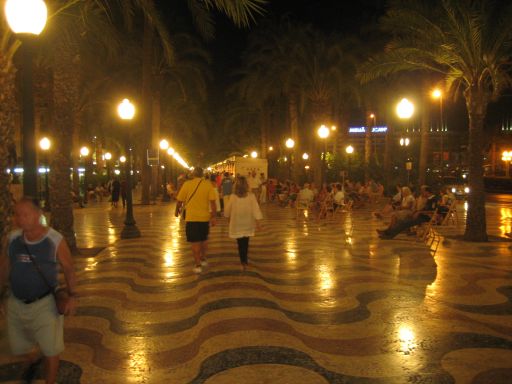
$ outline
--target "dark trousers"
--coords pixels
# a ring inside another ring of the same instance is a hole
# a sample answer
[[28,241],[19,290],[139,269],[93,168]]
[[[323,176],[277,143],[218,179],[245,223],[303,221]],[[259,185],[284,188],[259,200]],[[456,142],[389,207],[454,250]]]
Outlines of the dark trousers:
[[235,239],[237,240],[240,261],[243,264],[248,264],[248,255],[249,241],[249,237],[243,237]]
[[422,224],[422,223],[430,221],[430,216],[423,214],[419,214],[416,218],[402,221],[400,221],[394,226],[388,229],[384,232],[387,236],[392,237],[394,237],[403,231],[414,226]]

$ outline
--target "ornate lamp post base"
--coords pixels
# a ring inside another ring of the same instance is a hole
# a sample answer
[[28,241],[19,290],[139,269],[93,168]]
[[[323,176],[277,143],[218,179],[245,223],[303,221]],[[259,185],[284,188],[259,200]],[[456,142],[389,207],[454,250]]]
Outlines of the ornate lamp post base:
[[125,225],[121,233],[121,237],[122,239],[126,239],[137,238],[141,236],[140,230],[138,228],[135,224],[125,224]]

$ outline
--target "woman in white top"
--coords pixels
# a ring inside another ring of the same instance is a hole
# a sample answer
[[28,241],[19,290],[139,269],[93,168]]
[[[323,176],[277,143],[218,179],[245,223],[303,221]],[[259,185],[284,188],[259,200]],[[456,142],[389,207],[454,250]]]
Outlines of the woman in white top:
[[416,203],[416,201],[409,187],[405,186],[402,189],[402,200],[400,206],[396,208],[395,213],[391,217],[391,221],[390,226],[395,225],[397,221],[402,221],[412,216]]
[[238,177],[234,186],[234,193],[232,194],[227,206],[224,211],[225,217],[230,218],[229,227],[229,237],[237,240],[239,255],[242,268],[245,271],[248,265],[248,257],[249,237],[254,236],[255,230],[258,225],[257,220],[262,220],[262,214],[256,199],[253,193],[249,191],[249,186],[246,177]]

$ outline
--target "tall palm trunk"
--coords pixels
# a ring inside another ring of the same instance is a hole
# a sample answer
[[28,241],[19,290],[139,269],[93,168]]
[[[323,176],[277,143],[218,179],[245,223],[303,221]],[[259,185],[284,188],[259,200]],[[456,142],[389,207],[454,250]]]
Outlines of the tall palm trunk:
[[300,139],[299,134],[299,115],[296,95],[292,93],[288,99],[288,109],[290,129],[290,134],[295,143],[290,161],[294,160],[291,177],[292,180],[297,180],[297,176],[299,175],[298,167],[300,166],[300,159],[299,155],[300,151],[300,148],[303,144]]
[[146,15],[144,22],[143,53],[142,86],[142,108],[141,112],[143,128],[143,138],[141,148],[139,148],[139,153],[142,160],[141,164],[142,180],[142,187],[141,204],[150,204],[151,167],[147,165],[147,155],[146,151],[152,144],[152,128],[151,124],[152,118],[151,114],[152,96],[151,88],[152,80],[152,68],[153,46],[154,31]]
[[55,149],[50,164],[51,170],[49,176],[50,190],[51,224],[57,231],[61,232],[72,250],[76,250],[76,240],[73,225],[73,210],[71,192],[71,184],[70,169],[72,164],[71,159],[72,138],[74,125],[76,121],[75,116],[77,110],[79,83],[79,79],[77,70],[79,58],[77,51],[67,46],[61,41],[56,44],[53,69],[53,92],[54,108],[53,135],[56,141]]
[[270,124],[271,124],[272,118],[270,111],[268,108],[263,107],[262,109],[260,121],[260,152],[262,158],[267,158],[268,142],[268,132]]
[[[152,91],[152,120],[151,118],[152,126],[152,146],[162,153],[159,160],[161,165],[165,165],[165,158],[168,154],[166,152],[160,151],[159,143],[161,122],[161,95],[160,90],[157,84]],[[152,179],[151,181],[152,197],[155,201],[159,192],[160,176],[165,170],[161,171],[161,167],[157,166],[152,166]]]
[[364,144],[364,163],[365,181],[368,181],[370,177],[369,170],[370,172],[371,147],[372,141],[372,134],[371,130],[372,126],[372,119],[369,117],[371,113],[366,112],[367,119],[366,124],[365,139]]
[[466,104],[469,118],[469,141],[468,152],[469,174],[468,178],[470,190],[468,198],[468,205],[466,225],[464,236],[465,240],[483,242],[488,240],[486,229],[485,194],[483,175],[483,144],[484,140],[483,131],[483,126],[488,103],[488,97],[484,91],[475,86],[472,86],[465,91]]
[[326,151],[327,145],[325,139],[320,139],[316,133],[319,127],[326,122],[331,121],[329,117],[329,102],[326,100],[313,100],[312,103],[313,126],[315,127],[313,135],[312,134],[314,145],[312,164],[314,168],[314,180],[316,185],[321,187],[323,170],[322,165],[322,159],[320,154],[326,155]]
[[[14,126],[16,109],[15,90],[15,69],[10,59],[4,56],[0,56],[0,136],[3,142],[0,148],[0,169],[4,170],[12,166],[14,160],[10,154],[10,150],[14,147]],[[3,171],[0,174],[0,245],[4,248],[7,234],[11,228],[11,221],[13,205],[13,199],[10,191],[11,175]]]

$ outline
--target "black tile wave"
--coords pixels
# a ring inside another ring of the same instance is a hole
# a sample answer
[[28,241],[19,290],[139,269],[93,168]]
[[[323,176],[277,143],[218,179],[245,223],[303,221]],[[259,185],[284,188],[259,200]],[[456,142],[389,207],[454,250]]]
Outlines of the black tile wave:
[[359,377],[346,375],[328,370],[321,366],[312,358],[304,352],[289,348],[270,346],[253,346],[226,350],[213,355],[204,360],[197,375],[189,384],[201,384],[206,382],[210,378],[219,373],[231,369],[251,365],[272,364],[279,365],[294,366],[311,371],[324,378],[326,382],[333,384],[371,384],[420,383],[453,384],[454,380],[449,374],[443,371],[435,372],[413,372],[403,377],[383,377],[379,378]]
[[[82,375],[82,371],[81,367],[69,361],[61,360],[60,362],[57,380],[58,383],[74,384],[80,384],[80,379]],[[20,382],[27,366],[25,363],[19,362],[16,363],[0,365],[0,382],[13,382],[15,381]],[[40,380],[44,380],[42,369],[42,363],[36,372],[34,379]]]

